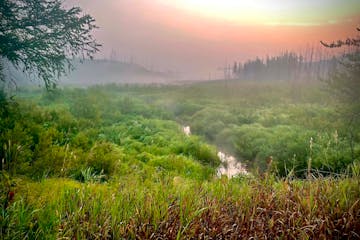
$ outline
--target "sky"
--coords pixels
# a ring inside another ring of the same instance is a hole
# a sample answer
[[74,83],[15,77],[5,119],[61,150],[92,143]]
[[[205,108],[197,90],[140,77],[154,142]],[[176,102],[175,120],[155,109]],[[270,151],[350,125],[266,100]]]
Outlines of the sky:
[[154,70],[163,71],[174,71],[192,78],[215,78],[221,74],[220,68],[238,61],[242,62],[257,57],[271,56],[286,51],[306,52],[310,48],[322,48],[318,41],[330,41],[358,35],[356,28],[360,26],[360,0],[256,0],[108,0],[69,0],[71,4],[75,4],[94,17],[99,28],[94,34],[96,38],[103,46],[98,58],[109,58],[112,51],[116,52],[116,59],[136,62]]

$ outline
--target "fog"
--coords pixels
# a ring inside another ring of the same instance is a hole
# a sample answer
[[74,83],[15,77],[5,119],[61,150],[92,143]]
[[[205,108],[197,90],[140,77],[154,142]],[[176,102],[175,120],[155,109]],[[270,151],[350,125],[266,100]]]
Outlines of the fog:
[[1,222],[0,239],[267,239],[346,239],[359,239],[360,213],[360,0],[354,0],[113,0],[2,0],[0,6],[0,196]]
[[[330,41],[339,37],[352,35],[360,15],[353,12],[360,7],[351,2],[355,7],[345,13],[336,12],[325,6],[321,8],[316,4],[322,22],[314,23],[295,22],[282,25],[274,24],[260,24],[254,20],[244,22],[207,16],[198,12],[180,8],[171,3],[164,3],[164,1],[127,0],[89,1],[67,1],[68,5],[78,5],[87,13],[91,14],[96,20],[99,29],[95,32],[95,36],[102,45],[101,51],[96,57],[100,59],[113,59],[118,61],[135,63],[155,72],[172,72],[182,79],[196,79],[201,80],[214,79],[223,77],[222,68],[231,64],[235,61],[244,61],[255,58],[276,55],[286,50],[298,52],[304,51],[311,46],[318,47],[320,40]],[[283,16],[292,14],[290,13],[280,12]],[[262,16],[255,16],[254,19],[262,19]],[[243,9],[238,10],[242,12],[247,12]]]

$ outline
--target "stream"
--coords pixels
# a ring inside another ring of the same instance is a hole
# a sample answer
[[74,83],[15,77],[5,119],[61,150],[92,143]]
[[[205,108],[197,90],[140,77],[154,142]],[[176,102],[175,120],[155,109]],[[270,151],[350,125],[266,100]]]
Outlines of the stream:
[[[245,166],[233,156],[223,152],[219,151],[217,154],[221,162],[220,166],[218,166],[216,174],[218,175],[216,176],[220,178],[224,175],[230,178],[240,175],[249,175],[249,172],[247,171]],[[187,136],[190,136],[191,134],[190,126],[183,126],[182,131],[183,129],[183,133]]]

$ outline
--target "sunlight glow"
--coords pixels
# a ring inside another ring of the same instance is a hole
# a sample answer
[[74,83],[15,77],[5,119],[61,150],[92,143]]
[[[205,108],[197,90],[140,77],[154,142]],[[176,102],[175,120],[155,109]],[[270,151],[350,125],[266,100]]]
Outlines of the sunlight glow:
[[277,11],[276,6],[271,4],[267,1],[249,1],[227,0],[217,1],[219,0],[174,0],[176,6],[191,11],[195,12],[206,17],[210,17],[214,18],[223,19],[231,21],[244,22],[254,22],[254,19],[256,19],[255,23],[258,22],[263,22],[274,17],[273,14]]
[[356,4],[355,0],[350,0],[345,8],[343,3],[339,8],[341,0],[320,0],[316,1],[306,0],[297,1],[285,0],[259,0],[255,1],[251,0],[174,0],[170,1],[162,0],[157,0],[165,4],[174,6],[177,8],[182,9],[200,16],[228,21],[243,24],[279,25],[312,26],[327,23],[329,22],[330,17],[332,21],[337,21],[345,15],[360,9],[360,4]]

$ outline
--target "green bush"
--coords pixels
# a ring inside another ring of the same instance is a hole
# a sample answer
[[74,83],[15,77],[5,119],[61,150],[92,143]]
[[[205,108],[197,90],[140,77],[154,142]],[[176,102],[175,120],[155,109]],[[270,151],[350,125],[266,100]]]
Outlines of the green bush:
[[[318,134],[314,139],[312,153],[312,168],[322,171],[321,174],[328,175],[332,173],[343,173],[347,168],[353,161],[352,156],[350,145],[347,138],[341,137],[338,134],[336,130],[333,134]],[[359,154],[355,154],[355,156],[359,157]]]
[[33,157],[33,153],[31,149],[34,147],[34,140],[28,130],[18,123],[15,123],[14,129],[9,129],[4,132],[0,133],[0,158],[2,161],[0,170],[5,169],[12,173],[18,173],[23,174],[28,172],[30,163]]
[[78,96],[76,100],[77,101],[72,101],[70,105],[70,111],[74,116],[78,118],[82,118],[96,122],[99,121],[99,113],[96,108],[95,106],[96,102],[96,99],[89,96]]
[[90,150],[88,156],[86,160],[86,165],[91,168],[94,172],[94,173],[98,174],[102,173],[108,176],[110,176],[115,172],[119,162],[122,160],[123,156],[120,150],[114,145],[110,143],[106,142],[97,142]]
[[199,139],[195,137],[192,137],[185,139],[185,141],[180,144],[173,146],[173,150],[175,154],[180,154],[191,157],[204,164],[212,166],[217,166],[221,163],[220,162],[217,156],[216,149],[212,148],[208,145],[201,143]]
[[208,167],[206,167],[194,161],[190,158],[183,156],[169,155],[167,156],[155,157],[151,159],[148,163],[151,167],[152,166],[156,167],[158,171],[162,171],[168,174],[175,176],[180,175],[188,178],[202,180],[207,180],[211,178],[214,174],[214,170]]
[[36,177],[49,176],[60,176],[64,170],[64,164],[66,160],[66,146],[59,145],[62,141],[63,135],[54,128],[49,128],[49,129],[42,131],[39,136],[39,140],[35,147],[34,152],[33,160],[30,164],[31,168],[32,176]]
[[258,168],[263,171],[268,167],[266,162],[269,157],[273,158],[278,169],[278,173],[283,176],[287,174],[287,172],[293,169],[296,171],[300,171],[306,169],[307,163],[309,156],[309,140],[315,133],[295,126],[278,126],[270,128],[266,128],[259,124],[253,124],[249,125],[243,125],[236,129],[234,133],[236,137],[234,141],[235,149],[237,154],[243,156],[253,168]]

